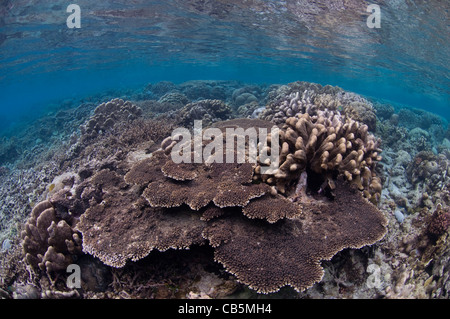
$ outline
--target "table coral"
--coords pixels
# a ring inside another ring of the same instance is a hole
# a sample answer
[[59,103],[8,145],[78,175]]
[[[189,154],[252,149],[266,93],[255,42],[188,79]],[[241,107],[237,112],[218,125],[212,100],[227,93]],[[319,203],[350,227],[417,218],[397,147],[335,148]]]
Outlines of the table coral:
[[143,198],[127,187],[120,187],[121,183],[125,184],[122,177],[111,171],[106,171],[102,180],[107,180],[103,187],[105,193],[102,201],[89,207],[81,217],[77,227],[83,235],[83,251],[97,257],[107,265],[115,267],[123,267],[128,260],[136,261],[146,256],[154,249],[164,251],[170,248],[184,249],[194,244],[200,244],[204,241],[200,235],[203,228],[203,223],[200,219],[198,214],[187,209],[169,210],[159,209],[150,207]]
[[188,104],[177,112],[178,118],[179,116],[178,123],[183,126],[188,127],[193,125],[194,120],[202,120],[205,126],[208,126],[215,122],[220,121],[226,120],[230,118],[232,113],[232,109],[224,102],[220,100],[214,99],[206,99],[193,102]]
[[450,227],[450,212],[443,209],[442,205],[438,205],[438,206],[433,214],[430,219],[431,219],[429,224],[428,226],[427,233],[434,238],[437,238],[442,235],[445,234]]
[[[382,213],[363,197],[363,193],[348,182],[348,165],[352,160],[358,163],[378,160],[376,143],[367,136],[367,127],[348,122],[319,118],[303,118],[304,128],[293,129],[302,118],[290,119],[282,129],[281,140],[289,152],[304,151],[306,163],[298,162],[298,171],[289,168],[290,180],[302,186],[301,170],[308,169],[333,184],[333,197],[307,198],[307,194],[292,193],[283,195],[256,174],[257,163],[185,163],[176,166],[170,155],[174,141],[171,137],[162,141],[160,150],[154,151],[151,156],[140,161],[111,162],[76,182],[70,190],[65,189],[35,207],[25,237],[24,245],[29,253],[28,262],[42,263],[42,252],[33,248],[45,243],[31,241],[33,235],[54,225],[50,232],[64,237],[71,232],[64,224],[51,223],[59,214],[76,217],[75,234],[82,233],[82,252],[98,257],[106,265],[117,268],[146,257],[154,250],[187,249],[194,245],[211,245],[215,251],[215,258],[231,273],[235,274],[238,280],[263,293],[273,292],[288,284],[300,292],[322,278],[321,260],[328,259],[344,248],[356,248],[376,243],[386,232],[386,221]],[[316,163],[316,159],[323,159],[322,153],[334,151],[326,145],[342,135],[356,147],[343,154],[343,161],[350,156],[345,166],[322,166],[325,162]],[[217,123],[213,126],[225,132],[227,128],[272,127],[273,123],[260,120],[239,119]],[[297,143],[292,143],[293,132],[300,136],[304,130],[315,142],[305,136],[306,146],[295,149]],[[59,244],[53,243],[47,257],[62,264]],[[67,250],[80,248],[77,241],[69,247],[66,242]],[[282,147],[283,164],[289,156]],[[354,170],[360,166],[351,165],[350,174],[357,176]],[[370,150],[365,157],[357,152],[364,149]],[[208,146],[210,140],[202,142],[202,149]],[[327,174],[334,169],[338,174]],[[371,185],[364,180],[363,185]]]
[[236,275],[239,280],[260,292],[267,293],[276,291],[288,284],[300,292],[321,280],[323,273],[320,261],[330,259],[339,251],[345,248],[360,248],[380,240],[385,234],[387,221],[383,214],[365,200],[359,191],[350,188],[348,184],[339,182],[336,189],[336,200],[328,202],[316,202],[313,206],[303,207],[303,214],[298,217],[286,219],[275,224],[257,223],[236,214],[231,214],[209,222],[203,234],[215,249],[215,259],[223,264],[228,271]]

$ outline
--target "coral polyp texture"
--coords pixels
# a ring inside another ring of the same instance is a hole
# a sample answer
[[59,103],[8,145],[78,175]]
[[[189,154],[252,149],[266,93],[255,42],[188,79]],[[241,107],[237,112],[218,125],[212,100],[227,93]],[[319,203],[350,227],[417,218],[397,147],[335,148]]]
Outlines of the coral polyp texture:
[[147,256],[154,249],[164,251],[170,248],[180,249],[187,248],[193,244],[201,244],[204,240],[200,235],[204,224],[199,220],[199,214],[187,209],[167,210],[150,207],[147,202],[125,183],[123,177],[114,172],[107,170],[102,170],[94,176],[93,181],[98,186],[102,184],[103,200],[89,207],[81,217],[77,227],[83,235],[83,251],[97,257],[107,265],[114,267],[123,267],[128,259],[135,261]]

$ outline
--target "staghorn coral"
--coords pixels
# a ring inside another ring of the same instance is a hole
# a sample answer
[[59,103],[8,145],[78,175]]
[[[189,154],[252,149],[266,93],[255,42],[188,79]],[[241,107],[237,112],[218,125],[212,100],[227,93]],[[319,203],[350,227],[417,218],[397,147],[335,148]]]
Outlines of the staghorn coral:
[[[288,118],[281,131],[281,148],[279,168],[273,172],[273,176],[269,174],[257,175],[258,179],[275,186],[280,193],[286,193],[299,178],[301,174],[306,171],[308,175],[308,185],[310,189],[319,192],[334,190],[334,181],[338,175],[343,175],[349,181],[355,184],[369,198],[374,201],[378,201],[381,191],[381,181],[376,175],[374,170],[376,162],[382,158],[378,155],[381,151],[378,147],[381,142],[368,132],[368,127],[353,120],[345,120],[338,114],[331,113],[312,117],[306,114]],[[259,172],[260,168],[256,166],[255,173]]]

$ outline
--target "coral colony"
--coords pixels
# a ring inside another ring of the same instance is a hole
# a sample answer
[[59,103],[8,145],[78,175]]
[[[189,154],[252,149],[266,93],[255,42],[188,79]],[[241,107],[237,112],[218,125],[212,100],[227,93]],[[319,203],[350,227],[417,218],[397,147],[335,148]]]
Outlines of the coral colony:
[[[112,267],[124,267],[129,259],[134,262],[148,256],[152,250],[186,249],[194,245],[211,245],[215,251],[215,259],[240,281],[257,291],[265,293],[274,292],[288,284],[300,292],[322,279],[323,272],[320,262],[329,259],[344,248],[357,248],[375,243],[385,235],[387,220],[374,204],[380,198],[381,184],[373,169],[380,158],[379,142],[368,131],[368,126],[341,115],[333,110],[306,108],[300,113],[301,99],[298,91],[288,104],[285,100],[280,105],[280,111],[290,107],[282,125],[274,128],[276,121],[241,119],[215,122],[210,128],[201,129],[201,122],[195,121],[193,140],[188,129],[176,129],[172,135],[162,140],[160,149],[154,151],[144,159],[135,162],[125,159],[116,167],[110,166],[92,172],[91,176],[83,178],[76,177],[72,184],[35,206],[23,234],[27,263],[49,273],[64,269],[83,253],[97,257],[105,264]],[[113,126],[115,118],[129,118],[141,114],[140,109],[128,102],[116,99],[97,107],[92,118],[82,130],[86,134]],[[215,110],[222,103],[206,101]],[[257,132],[264,132],[264,140],[257,139]],[[306,191],[317,194],[317,198],[307,195]],[[271,165],[275,161],[280,163],[280,167]]]
[[[188,83],[178,87],[169,82],[160,82],[148,88],[158,98],[134,102],[117,99],[98,105],[80,126],[80,135],[68,144],[52,183],[39,203],[35,204],[21,234],[24,260],[30,268],[43,297],[65,296],[114,298],[126,292],[128,297],[154,296],[163,292],[160,283],[175,279],[174,263],[170,262],[174,253],[210,283],[208,292],[192,287],[194,279],[179,279],[177,291],[184,291],[182,297],[228,296],[240,285],[259,293],[273,293],[288,285],[298,292],[309,293],[320,282],[324,290],[333,279],[331,260],[342,260],[346,254],[357,273],[356,251],[389,236],[388,225],[397,219],[405,224],[404,200],[394,198],[394,191],[388,190],[395,202],[382,197],[382,184],[388,185],[381,166],[381,139],[373,136],[378,124],[372,103],[357,95],[335,87],[300,82],[271,87],[263,94],[258,87],[229,88],[227,81],[216,87],[214,95],[209,82]],[[343,294],[361,284],[363,292],[391,296],[407,292],[401,291],[401,280],[395,281],[399,286],[384,286],[378,276],[383,272],[387,281],[395,279],[388,274],[387,257],[376,257],[382,253],[379,248],[374,256],[366,257],[359,279],[334,286]],[[403,255],[415,251],[430,260],[442,241],[450,224],[449,213],[440,207],[426,219],[423,235],[402,239]],[[440,165],[432,155],[419,154],[408,169],[416,176],[431,171],[424,166]],[[70,289],[62,283],[67,276],[67,266],[81,264],[81,289]],[[203,262],[218,270],[222,279],[199,268]],[[129,276],[134,278],[126,290],[124,284]],[[261,110],[260,102],[264,95],[267,106]],[[386,205],[392,205],[392,215],[387,214]],[[224,281],[232,285],[223,292]],[[386,252],[392,244],[385,243]],[[224,100],[214,99],[219,94]]]

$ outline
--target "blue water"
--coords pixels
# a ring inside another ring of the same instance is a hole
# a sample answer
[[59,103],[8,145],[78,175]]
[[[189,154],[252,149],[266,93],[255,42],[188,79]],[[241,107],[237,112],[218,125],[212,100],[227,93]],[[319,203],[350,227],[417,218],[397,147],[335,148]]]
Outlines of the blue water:
[[[166,80],[179,83],[189,80],[237,80],[249,83],[287,83],[300,80],[335,85],[360,94],[434,112],[450,120],[450,82],[449,78],[450,46],[450,2],[445,0],[420,1],[406,0],[365,1],[359,0],[272,1],[254,0],[179,0],[157,1],[133,0],[71,1],[81,7],[81,29],[69,29],[66,24],[68,1],[18,0],[2,0],[0,4],[0,131],[8,131],[23,122],[32,120],[67,103],[75,105],[79,99],[110,90],[139,89],[151,82]],[[381,5],[381,27],[372,29],[367,26],[367,6],[372,3]]]

